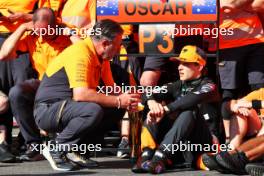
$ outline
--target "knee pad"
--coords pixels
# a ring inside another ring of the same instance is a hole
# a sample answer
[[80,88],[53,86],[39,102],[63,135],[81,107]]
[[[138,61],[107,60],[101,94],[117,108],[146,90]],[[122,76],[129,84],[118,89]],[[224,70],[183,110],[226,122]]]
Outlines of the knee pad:
[[19,97],[21,97],[22,94],[23,96],[23,91],[19,83],[18,85],[16,85],[10,89],[9,93],[8,97],[9,95],[10,102],[16,102]]
[[238,94],[236,90],[224,90],[223,92],[223,96],[222,96],[223,98],[221,106],[221,114],[224,120],[230,120],[230,119],[232,115],[232,113],[228,107],[228,104],[230,100],[235,99],[237,98]]
[[224,120],[230,120],[231,119],[232,113],[228,107],[228,105],[229,101],[224,101],[223,103],[222,101],[221,108],[221,114]]

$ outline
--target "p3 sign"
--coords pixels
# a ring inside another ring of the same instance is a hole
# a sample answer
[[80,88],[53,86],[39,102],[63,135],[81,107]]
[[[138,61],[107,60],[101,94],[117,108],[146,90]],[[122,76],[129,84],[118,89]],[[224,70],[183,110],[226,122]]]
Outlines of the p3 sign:
[[216,0],[97,0],[96,10],[97,20],[106,19],[111,19],[120,23],[172,23],[176,21],[186,22],[193,21],[217,21],[217,11]]
[[140,25],[139,28],[139,49],[140,53],[163,54],[172,54],[174,51],[174,40],[173,36],[168,33],[168,31],[172,31],[175,27],[175,24],[158,24],[154,25],[150,24],[145,24],[147,25]]

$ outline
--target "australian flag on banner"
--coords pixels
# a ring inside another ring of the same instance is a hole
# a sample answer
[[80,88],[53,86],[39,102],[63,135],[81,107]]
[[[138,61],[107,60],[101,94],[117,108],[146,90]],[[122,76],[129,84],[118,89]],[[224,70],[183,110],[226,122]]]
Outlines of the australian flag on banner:
[[98,16],[118,16],[119,14],[118,4],[118,0],[97,0],[97,4],[96,13]]
[[192,13],[195,14],[216,14],[216,0],[192,0]]

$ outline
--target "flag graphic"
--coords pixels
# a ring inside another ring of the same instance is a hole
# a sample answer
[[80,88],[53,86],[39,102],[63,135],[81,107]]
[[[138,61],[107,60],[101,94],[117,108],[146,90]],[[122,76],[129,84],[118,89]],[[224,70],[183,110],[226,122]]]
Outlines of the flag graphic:
[[192,0],[192,13],[195,14],[216,14],[216,0]]
[[119,15],[118,4],[118,0],[97,0],[97,4],[96,13],[98,16],[117,16]]

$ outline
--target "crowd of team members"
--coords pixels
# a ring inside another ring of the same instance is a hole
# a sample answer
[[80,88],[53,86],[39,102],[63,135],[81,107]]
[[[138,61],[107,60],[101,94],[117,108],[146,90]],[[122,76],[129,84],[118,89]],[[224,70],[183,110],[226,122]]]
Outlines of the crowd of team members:
[[[118,155],[123,158],[126,154],[125,150],[130,144],[129,123],[124,116],[126,111],[133,112],[138,110],[138,103],[144,104],[143,118],[144,122],[141,131],[141,152],[138,160],[131,170],[136,173],[143,172],[159,174],[176,165],[185,163],[186,167],[214,170],[225,173],[260,175],[264,173],[263,157],[264,153],[264,129],[263,125],[264,89],[264,34],[262,13],[264,9],[262,0],[220,1],[220,28],[234,30],[234,36],[220,36],[219,62],[216,67],[220,77],[220,86],[216,85],[208,76],[216,73],[205,66],[210,63],[204,50],[212,50],[197,41],[203,36],[177,36],[176,40],[181,47],[179,58],[115,56],[119,54],[137,53],[137,27],[130,25],[120,25],[110,20],[95,21],[96,0],[11,0],[0,0],[0,40],[1,44],[0,57],[0,162],[33,161],[40,160],[44,156],[55,170],[73,170],[80,166],[85,167],[93,167],[99,164],[89,158],[89,151],[85,154],[70,150],[51,150],[46,146],[42,155],[32,147],[43,143],[41,136],[53,135],[50,139],[50,143],[63,145],[102,144],[105,133],[118,125],[122,121],[121,130],[122,135]],[[106,95],[97,92],[98,86],[114,86],[115,82],[119,85],[163,86],[167,87],[167,92],[140,95],[136,92]],[[216,155],[202,151],[173,151],[172,145],[181,143],[204,144],[217,144],[224,143],[230,147],[230,151],[220,151]],[[100,29],[100,35],[93,35],[81,38],[76,31],[59,35],[37,35],[40,29],[56,28],[64,28],[70,31],[77,28]],[[13,115],[19,124],[20,134],[20,152],[25,144],[25,149],[17,157],[11,153],[9,147],[12,142],[12,133]]]

